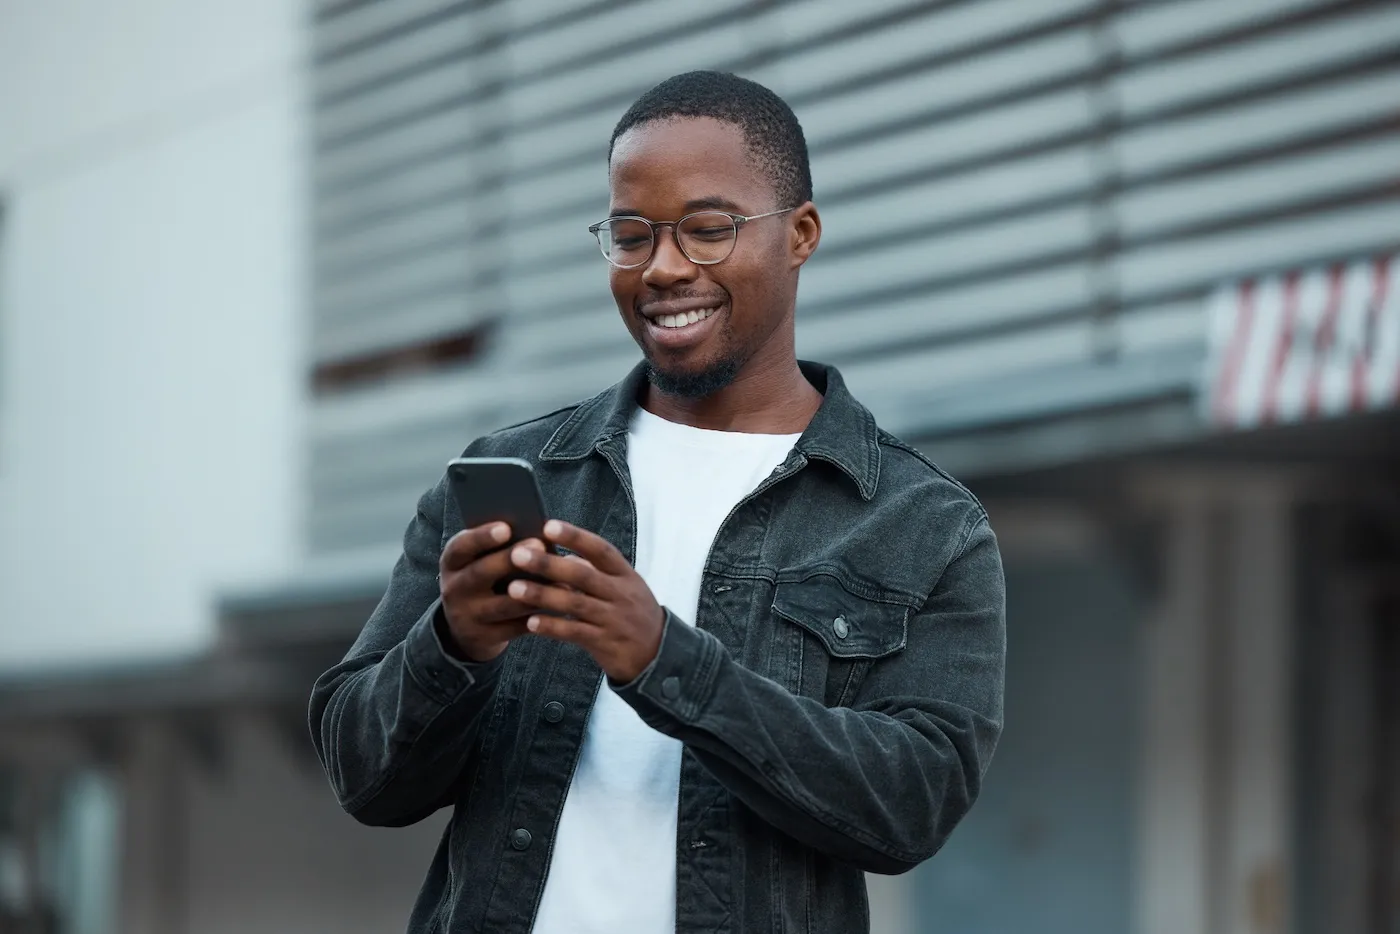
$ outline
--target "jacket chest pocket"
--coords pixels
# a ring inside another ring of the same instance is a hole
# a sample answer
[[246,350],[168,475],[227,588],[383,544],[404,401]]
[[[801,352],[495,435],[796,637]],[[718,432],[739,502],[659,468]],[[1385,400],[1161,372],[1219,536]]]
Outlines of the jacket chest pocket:
[[870,599],[848,591],[833,574],[817,574],[798,581],[777,583],[772,609],[786,651],[775,654],[773,675],[792,692],[823,701],[828,707],[841,706],[850,702],[871,665],[898,652],[906,646],[909,605]]

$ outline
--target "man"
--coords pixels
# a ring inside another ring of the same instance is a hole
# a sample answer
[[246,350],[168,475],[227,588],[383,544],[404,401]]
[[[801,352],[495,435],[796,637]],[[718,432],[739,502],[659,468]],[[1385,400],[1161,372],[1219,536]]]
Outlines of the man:
[[[509,533],[501,524],[464,530],[443,482],[422,497],[386,594],[345,660],[317,681],[310,716],[319,754],[342,805],[365,824],[406,826],[450,805],[454,810],[409,923],[411,932],[800,932],[846,934],[869,929],[864,872],[902,873],[934,854],[973,802],[1001,731],[1005,600],[999,554],[984,512],[971,494],[911,448],[879,429],[832,368],[795,359],[794,314],[799,270],[821,238],[802,131],[790,108],[767,89],[731,75],[702,72],[668,79],[638,100],[615,128],[609,158],[611,215],[593,228],[608,262],[618,311],[646,358],[623,382],[594,398],[474,441],[467,456],[517,456],[533,462],[552,517],[544,532],[563,553],[549,556],[539,540],[504,549]],[[501,596],[491,585],[517,568],[550,582],[515,581]]]

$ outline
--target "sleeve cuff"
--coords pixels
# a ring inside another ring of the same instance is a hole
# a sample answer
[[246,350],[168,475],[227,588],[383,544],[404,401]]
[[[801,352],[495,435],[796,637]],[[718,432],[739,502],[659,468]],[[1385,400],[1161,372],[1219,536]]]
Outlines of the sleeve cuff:
[[669,723],[693,724],[701,715],[711,696],[717,670],[726,650],[714,636],[679,619],[668,608],[661,642],[657,655],[646,669],[633,681],[613,687],[614,692],[634,709],[647,724],[665,733]]
[[443,705],[449,704],[474,685],[490,680],[499,669],[504,653],[487,662],[478,663],[458,659],[449,654],[443,644],[437,621],[441,613],[441,599],[434,602],[411,628],[405,640],[405,663],[413,679],[423,691]]

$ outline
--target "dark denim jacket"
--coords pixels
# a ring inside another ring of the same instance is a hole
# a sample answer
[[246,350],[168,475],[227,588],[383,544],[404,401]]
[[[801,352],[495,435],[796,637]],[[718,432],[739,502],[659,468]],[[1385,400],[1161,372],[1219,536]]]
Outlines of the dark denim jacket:
[[[1001,730],[1005,643],[1003,578],[998,549],[983,509],[969,492],[911,448],[876,427],[872,415],[848,393],[836,369],[803,362],[802,369],[825,400],[787,459],[726,517],[707,560],[694,627],[668,615],[659,655],[643,676],[616,690],[650,726],[684,743],[679,796],[676,927],[678,932],[850,934],[869,930],[864,872],[901,873],[933,855],[973,803]],[[555,832],[601,672],[582,649],[527,635],[485,666],[462,665],[444,653],[435,626],[439,550],[462,524],[441,482],[421,498],[385,596],[345,659],[316,682],[309,717],[318,753],[343,808],[368,825],[407,826],[450,804],[454,810],[408,924],[411,932],[529,933],[547,875]],[[527,457],[535,465],[550,514],[602,534],[630,558],[634,554],[635,516],[625,457],[626,432],[644,376],[639,367],[624,382],[588,401],[476,440],[467,455]]]

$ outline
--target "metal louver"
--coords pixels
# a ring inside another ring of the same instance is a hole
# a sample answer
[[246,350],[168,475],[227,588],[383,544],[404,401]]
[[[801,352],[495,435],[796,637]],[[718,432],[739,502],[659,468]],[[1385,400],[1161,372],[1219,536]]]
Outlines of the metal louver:
[[309,537],[314,550],[329,551],[395,541],[416,496],[473,435],[594,393],[637,357],[606,291],[606,270],[584,228],[606,211],[605,149],[612,123],[639,92],[675,71],[705,67],[733,70],[770,85],[793,105],[807,132],[825,240],[802,276],[798,352],[837,364],[887,428],[911,438],[1191,391],[1205,348],[1203,297],[1228,276],[1367,255],[1400,245],[1400,5],[1312,0],[1186,0],[1172,3],[1069,0],[715,2],[699,6],[647,0],[374,1],[323,3],[315,10],[315,245],[313,351],[317,364],[426,341],[478,321],[499,321],[490,355],[481,362],[317,399],[311,421]]

